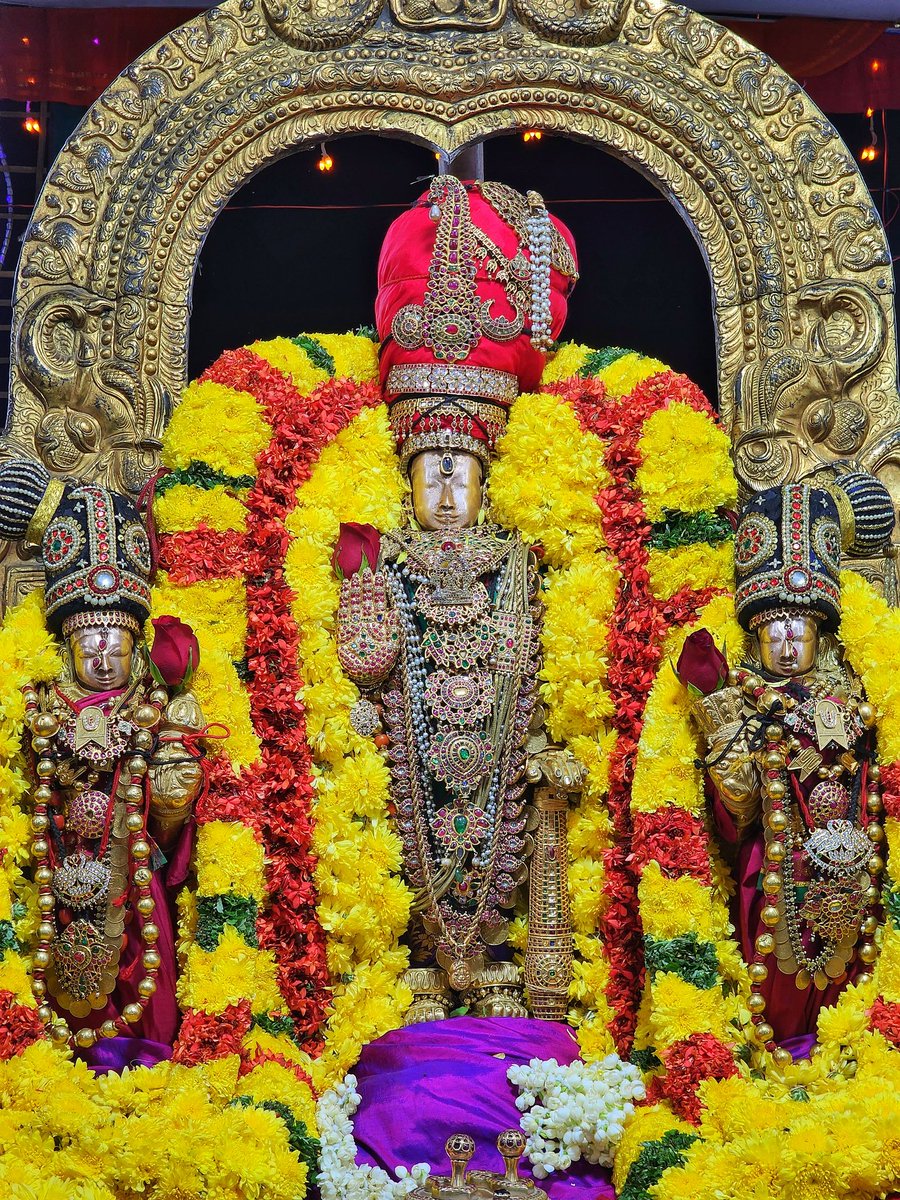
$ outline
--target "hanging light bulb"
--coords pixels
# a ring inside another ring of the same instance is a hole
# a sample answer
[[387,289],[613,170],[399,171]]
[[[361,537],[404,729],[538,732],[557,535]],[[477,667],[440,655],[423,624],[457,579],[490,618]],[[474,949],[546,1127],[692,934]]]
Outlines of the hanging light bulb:
[[40,120],[31,113],[31,102],[27,101],[25,110],[26,114],[23,124],[25,132],[35,135],[39,135],[41,131],[41,127]]
[[317,167],[320,172],[327,173],[332,172],[334,165],[334,161],[332,157],[328,152],[324,142],[320,146],[320,157],[317,163]]
[[527,143],[534,141],[540,141],[542,138],[542,131],[531,129],[523,132],[523,141]]
[[874,120],[874,107],[868,106],[866,110],[866,115],[869,121],[870,139],[869,144],[862,149],[859,156],[860,162],[865,163],[872,163],[879,157],[880,153],[878,142],[878,137],[875,129]]

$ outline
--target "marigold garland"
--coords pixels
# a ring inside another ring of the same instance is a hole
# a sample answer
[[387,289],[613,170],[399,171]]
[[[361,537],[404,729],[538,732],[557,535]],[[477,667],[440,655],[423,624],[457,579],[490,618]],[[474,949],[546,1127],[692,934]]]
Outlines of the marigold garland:
[[318,857],[315,875],[319,898],[318,916],[328,936],[328,958],[334,998],[326,1029],[323,1055],[312,1067],[319,1088],[335,1085],[357,1060],[363,1045],[398,1025],[411,997],[399,978],[408,965],[408,953],[399,943],[408,920],[411,894],[400,876],[401,844],[389,824],[388,768],[370,739],[361,738],[351,727],[348,714],[360,693],[344,675],[337,658],[336,623],[339,588],[330,562],[341,521],[367,522],[385,531],[399,523],[404,492],[384,407],[363,409],[323,450],[308,480],[301,487],[287,527],[292,536],[285,569],[293,594],[293,614],[300,632],[299,651],[310,742],[316,764],[313,841]]
[[[604,805],[609,783],[607,764],[611,746],[612,705],[608,691],[605,645],[619,574],[606,549],[597,517],[595,494],[610,481],[601,440],[583,426],[565,397],[545,393],[521,395],[515,402],[488,481],[491,516],[538,544],[548,568],[544,583],[545,615],[541,634],[542,662],[540,696],[546,707],[549,737],[568,745],[586,768],[585,787],[569,818],[569,889],[576,952],[569,1019],[577,1028],[582,1055],[590,1063],[605,1058],[614,1048],[608,1029],[611,1018],[605,995],[608,984],[607,951],[601,933],[606,908],[604,855],[611,844],[612,828]],[[555,378],[560,365],[579,362],[588,348],[568,348],[560,351],[548,365],[545,380]],[[513,923],[512,942],[519,951],[525,950],[528,923],[522,916]]]
[[[137,1146],[137,1114],[169,1122],[177,1105],[199,1114],[201,1152],[184,1194],[302,1196],[317,1151],[311,1073],[320,1087],[338,1081],[367,1041],[399,1023],[408,998],[398,980],[408,961],[400,942],[411,898],[400,874],[400,846],[388,823],[388,770],[372,744],[353,733],[347,717],[358,692],[339,670],[334,639],[337,593],[329,558],[341,519],[396,525],[404,490],[377,390],[377,349],[368,337],[304,335],[229,353],[187,391],[168,432],[164,457],[173,474],[160,486],[163,565],[156,606],[197,624],[205,661],[196,681],[208,717],[233,727],[215,761],[210,794],[198,811],[197,889],[182,896],[180,997],[187,1007],[174,1063],[83,1086],[83,1068],[37,1042],[22,944],[30,926],[13,911],[13,897],[29,895],[14,849],[25,845],[29,826],[19,806],[17,678],[53,677],[56,653],[32,600],[10,614],[0,634],[0,840],[8,848],[0,878],[0,1003],[8,1052],[51,1077],[61,1096],[79,1093],[83,1134],[39,1161],[78,1198],[106,1200],[120,1191],[114,1168],[82,1188],[82,1164],[95,1135]],[[820,1048],[813,1061],[754,1080],[733,1044],[742,1039],[746,970],[728,933],[728,874],[709,846],[693,736],[674,674],[665,668],[691,626],[707,625],[737,658],[743,645],[731,611],[729,526],[716,510],[736,501],[727,443],[700,391],[659,362],[622,349],[567,345],[548,363],[543,392],[517,400],[490,484],[493,515],[546,550],[543,692],[552,737],[567,741],[587,768],[587,787],[570,819],[571,895],[577,952],[571,1014],[588,1061],[635,1041],[635,1058],[650,1068],[651,1105],[632,1117],[615,1166],[622,1197],[745,1197],[761,1185],[769,1196],[850,1196],[888,1190],[900,1176],[900,1081],[893,1051],[900,1025],[900,897],[886,881],[884,945],[872,984],[850,988],[819,1019]],[[888,844],[900,851],[900,662],[900,618],[857,576],[845,578],[842,636],[878,710]],[[20,1126],[14,1127],[12,1168],[0,1161],[0,1180],[13,1183],[33,1149]],[[232,1162],[224,1145],[248,1146],[246,1161]],[[165,1162],[147,1187],[170,1185]],[[872,1113],[873,1080],[883,1088],[883,1104]],[[513,944],[525,945],[522,920],[513,924]]]
[[[684,530],[699,513],[701,530],[714,524],[713,508],[734,493],[725,437],[716,429],[710,405],[696,386],[655,360],[615,347],[597,351],[564,346],[567,364],[578,360],[577,376],[544,384],[571,403],[583,427],[602,439],[610,483],[597,494],[603,533],[622,575],[607,638],[608,680],[616,740],[609,748],[609,807],[616,839],[605,854],[604,932],[610,968],[606,997],[615,1014],[610,1027],[620,1052],[629,1051],[634,1033],[642,978],[642,941],[635,874],[630,848],[633,837],[649,831],[634,828],[630,806],[630,786],[644,703],[655,675],[666,630],[689,619],[719,583],[719,572],[711,569],[699,590],[679,570],[678,558],[663,547],[650,551],[657,526],[650,525],[642,496],[646,488],[654,521]],[[692,485],[680,497],[690,510],[662,509],[658,501],[670,479],[685,469],[678,443],[682,434],[707,457],[707,472],[718,481],[704,498],[702,469],[690,466]],[[710,553],[727,560],[727,550],[690,552],[700,558]],[[545,379],[556,379],[555,361],[551,359]],[[658,458],[644,460],[643,447],[649,447]],[[679,536],[672,545],[682,548],[688,539]],[[656,587],[651,585],[651,551]]]

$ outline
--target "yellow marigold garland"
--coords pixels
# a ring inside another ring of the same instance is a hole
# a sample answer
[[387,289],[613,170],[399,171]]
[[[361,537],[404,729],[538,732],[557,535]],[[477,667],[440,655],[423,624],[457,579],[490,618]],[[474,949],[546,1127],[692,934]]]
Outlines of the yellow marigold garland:
[[576,556],[594,553],[604,545],[595,499],[597,492],[610,481],[603,459],[603,445],[597,437],[583,433],[574,410],[559,397],[540,393],[520,396],[511,408],[507,430],[500,444],[499,455],[489,477],[491,513],[501,525],[519,530],[526,541],[540,543],[550,566],[570,564]]
[[332,1011],[327,1024],[323,1057],[311,1065],[318,1087],[330,1086],[346,1074],[367,1042],[396,1027],[412,998],[399,979],[408,964],[408,954],[399,940],[407,925],[411,895],[400,875],[401,845],[388,820],[389,788],[388,768],[370,739],[360,737],[353,729],[348,716],[360,693],[342,671],[337,657],[336,624],[339,590],[331,561],[341,522],[358,521],[386,531],[400,523],[405,486],[398,467],[385,409],[364,409],[323,451],[308,481],[302,485],[287,527],[293,537],[286,561],[286,576],[294,594],[293,611],[301,635],[299,652],[309,739],[317,765],[314,842],[320,920],[328,935],[328,964],[335,980]]
[[638,448],[642,458],[635,481],[641,495],[646,515],[651,522],[659,521],[668,509],[690,514],[725,506],[733,506],[737,500],[737,482],[730,461],[731,444],[727,433],[712,422],[706,415],[683,403],[674,403],[651,414],[644,424]]
[[[613,738],[609,725],[611,706],[606,684],[606,628],[614,603],[619,574],[605,550],[596,504],[596,493],[610,482],[600,438],[583,430],[572,407],[557,395],[525,393],[514,402],[489,480],[490,509],[496,520],[540,545],[549,566],[543,593],[545,609],[541,641],[543,663],[540,694],[547,709],[548,734],[557,742],[567,743],[586,768],[586,782],[578,804],[569,817],[569,887],[576,952],[569,1019],[577,1025],[582,1055],[592,1061],[606,1056],[614,1048],[607,1028],[611,1016],[605,996],[608,969],[599,927],[605,907],[603,853],[611,844],[612,828],[603,802],[608,784],[607,766]],[[570,345],[558,352],[543,375],[545,384],[572,374],[591,351]],[[513,944],[524,949],[528,924],[520,918],[513,926]]]

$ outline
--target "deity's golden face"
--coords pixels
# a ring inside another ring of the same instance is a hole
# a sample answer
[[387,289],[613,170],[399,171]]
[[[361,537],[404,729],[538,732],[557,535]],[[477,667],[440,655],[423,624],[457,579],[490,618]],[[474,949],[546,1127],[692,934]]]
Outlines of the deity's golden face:
[[812,669],[815,664],[818,647],[818,620],[813,616],[798,613],[797,615],[776,617],[760,624],[757,629],[761,662],[764,669],[773,675],[787,678],[803,675]]
[[111,691],[124,687],[130,677],[134,647],[134,637],[130,630],[118,627],[91,626],[73,631],[69,638],[74,670],[78,682],[89,691]]
[[416,455],[411,464],[409,473],[415,517],[421,527],[428,530],[457,529],[471,527],[476,524],[481,506],[483,477],[481,463],[475,455],[459,450],[427,450]]

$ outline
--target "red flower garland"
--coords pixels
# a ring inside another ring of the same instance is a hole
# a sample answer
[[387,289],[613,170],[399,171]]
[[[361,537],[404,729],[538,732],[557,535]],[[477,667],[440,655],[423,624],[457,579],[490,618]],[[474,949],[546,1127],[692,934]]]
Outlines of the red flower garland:
[[184,1015],[178,1041],[173,1052],[173,1061],[182,1065],[191,1066],[233,1054],[242,1054],[242,1039],[250,1030],[252,1018],[249,1000],[242,1000],[239,1004],[229,1006],[220,1014],[211,1014],[198,1010],[188,1010]]
[[[283,575],[289,537],[283,523],[294,506],[298,487],[309,477],[322,449],[365,407],[382,403],[377,387],[344,380],[328,380],[303,397],[285,375],[248,349],[225,352],[201,378],[254,394],[273,430],[268,447],[256,458],[257,478],[244,503],[247,509],[247,533],[216,533],[203,529],[170,535],[162,540],[161,559],[174,582],[188,584],[201,579],[245,576],[248,614],[246,658],[252,724],[262,746],[260,759],[236,776],[224,755],[214,761],[207,796],[198,807],[197,820],[237,820],[253,828],[265,848],[269,905],[256,921],[260,945],[275,952],[279,988],[293,1016],[297,1039],[311,1056],[321,1051],[320,1029],[327,1015],[329,985],[324,932],[318,920],[311,837],[312,759],[306,736],[298,663],[299,634],[292,613],[292,595]],[[183,1022],[176,1053],[178,1061],[200,1061],[219,1054],[217,1035],[228,1044],[240,1039],[243,1009],[214,1016],[189,1012]],[[274,1057],[267,1052],[255,1055],[254,1062]]]
[[46,1035],[43,1023],[37,1015],[36,1009],[20,1003],[12,991],[0,991],[0,1061],[6,1060],[20,1054],[29,1046]]
[[878,997],[870,1010],[870,1028],[881,1033],[896,1048],[900,1048],[900,1003],[884,1001],[883,997]]
[[611,970],[606,995],[614,1014],[610,1028],[619,1051],[626,1056],[630,1052],[644,980],[643,934],[638,907],[637,888],[641,867],[665,845],[669,872],[676,874],[710,871],[702,826],[665,831],[665,815],[654,824],[641,817],[633,824],[630,809],[630,794],[644,709],[659,666],[663,642],[668,631],[693,619],[715,591],[683,589],[667,600],[657,600],[650,591],[648,566],[651,531],[634,479],[642,460],[638,446],[645,421],[656,411],[679,402],[715,418],[714,411],[701,390],[686,377],[667,370],[640,382],[625,399],[610,399],[601,380],[572,378],[544,389],[564,397],[573,407],[582,427],[606,441],[605,464],[614,482],[597,495],[605,541],[618,560],[620,581],[608,636],[608,683],[614,711],[612,722],[618,736],[610,761],[609,803],[616,843],[604,856],[606,876],[604,890],[608,903],[602,926]]
[[732,1051],[713,1035],[698,1033],[670,1046],[661,1057],[666,1074],[654,1077],[648,1089],[646,1103],[653,1104],[668,1099],[676,1114],[692,1124],[699,1125],[702,1107],[698,1093],[699,1084],[707,1080],[720,1080],[735,1076],[738,1072]]

